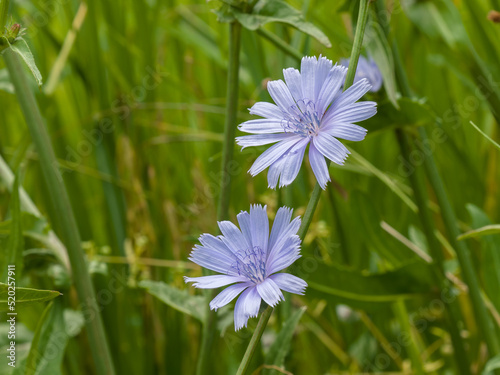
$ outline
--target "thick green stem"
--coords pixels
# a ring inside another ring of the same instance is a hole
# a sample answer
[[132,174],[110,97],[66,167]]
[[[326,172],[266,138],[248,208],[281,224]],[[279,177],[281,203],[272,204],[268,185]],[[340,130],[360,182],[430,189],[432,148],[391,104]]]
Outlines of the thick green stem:
[[53,220],[67,249],[74,276],[74,282],[82,307],[89,317],[85,321],[90,345],[96,368],[97,374],[114,374],[114,369],[105,333],[91,280],[88,272],[87,265],[81,245],[81,239],[70,203],[62,178],[51,142],[36,101],[26,77],[24,67],[13,50],[9,48],[4,51],[3,55],[24,116],[40,159],[40,164],[50,197],[50,201],[54,214]]
[[259,343],[266,326],[272,313],[273,309],[272,307],[268,306],[264,311],[261,316],[243,358],[237,371],[236,375],[244,375],[246,372],[250,363],[250,361]]
[[234,22],[230,25],[229,44],[229,59],[226,104],[226,110],[224,134],[224,141],[222,153],[221,178],[217,217],[218,221],[227,219],[229,207],[232,175],[231,166],[233,160],[235,137],[238,104],[239,70],[240,43],[241,39],[241,26],[238,22]]
[[356,30],[347,73],[344,86],[344,91],[348,89],[353,84],[362,47],[366,25],[368,17],[368,7],[370,0],[360,0],[360,6],[356,26]]
[[[239,64],[241,33],[241,25],[237,22],[230,23],[229,40],[229,62],[227,80],[226,111],[222,157],[220,187],[217,216],[217,221],[226,220],[229,215],[229,209],[232,173],[232,168],[234,149],[238,102],[239,78]],[[216,325],[216,312],[211,310],[208,303],[206,309],[207,316],[207,320],[203,326],[202,339],[196,374],[200,375],[208,373],[208,365],[210,358],[210,348],[215,335]],[[206,296],[208,300],[212,299],[214,295],[213,291],[207,291]]]
[[302,241],[304,239],[309,227],[320,198],[322,190],[319,184],[317,182],[312,193],[305,212],[302,218],[302,221],[298,233],[298,234]]
[[8,15],[9,5],[9,0],[0,0],[0,36],[2,35],[6,26],[7,19]]

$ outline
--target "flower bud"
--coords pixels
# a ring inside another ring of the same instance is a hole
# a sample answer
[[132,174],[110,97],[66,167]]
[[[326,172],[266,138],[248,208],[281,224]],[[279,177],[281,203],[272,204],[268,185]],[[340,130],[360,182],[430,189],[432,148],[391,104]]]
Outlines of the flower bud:
[[7,38],[8,36],[10,42],[11,38],[14,40],[19,34],[21,28],[20,24],[14,23],[9,29],[7,33]]

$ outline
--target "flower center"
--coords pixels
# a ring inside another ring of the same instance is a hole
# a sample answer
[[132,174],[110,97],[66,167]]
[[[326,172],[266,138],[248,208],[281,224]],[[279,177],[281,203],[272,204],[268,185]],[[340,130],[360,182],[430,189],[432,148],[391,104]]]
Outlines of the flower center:
[[235,253],[237,259],[235,263],[231,267],[232,270],[237,272],[239,276],[243,276],[255,283],[259,283],[264,281],[266,272],[266,255],[263,249],[257,246],[250,249],[242,250]]
[[315,104],[311,101],[300,100],[294,105],[290,107],[286,113],[284,113],[284,118],[282,122],[282,126],[286,134],[287,133],[294,133],[306,137],[312,138],[317,135],[320,127],[321,121],[320,115],[315,109]]

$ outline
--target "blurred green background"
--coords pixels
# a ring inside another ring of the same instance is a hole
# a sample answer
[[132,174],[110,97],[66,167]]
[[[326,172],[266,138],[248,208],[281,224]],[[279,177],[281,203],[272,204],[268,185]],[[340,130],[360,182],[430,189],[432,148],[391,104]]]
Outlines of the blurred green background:
[[[70,0],[18,1],[11,3],[11,18],[22,25],[44,82],[40,90],[32,85],[51,137],[81,233],[117,374],[194,374],[196,367],[205,301],[202,293],[184,285],[182,275],[201,276],[201,269],[186,259],[201,233],[216,233],[216,210],[219,187],[228,58],[228,24],[219,22],[212,10],[221,6],[219,2],[159,0],[82,1]],[[415,99],[402,99],[394,85],[366,97],[379,103],[379,114],[361,125],[369,130],[365,142],[347,144],[354,151],[343,167],[331,165],[332,180],[321,200],[294,271],[310,284],[305,296],[286,296],[293,302],[278,306],[262,339],[262,350],[255,356],[251,371],[281,372],[260,367],[284,322],[302,306],[308,307],[284,344],[285,368],[293,374],[410,373],[417,359],[428,374],[458,374],[450,343],[449,324],[458,325],[472,373],[482,373],[489,357],[472,310],[471,303],[432,189],[428,189],[430,207],[449,278],[449,289],[443,295],[425,258],[428,252],[408,175],[421,168],[427,152],[435,158],[462,232],[499,221],[499,151],[468,122],[472,121],[490,137],[498,140],[500,25],[486,18],[491,9],[500,10],[498,0],[426,1],[389,1],[391,31],[387,40],[379,38],[378,20],[371,12],[363,54],[398,47]],[[52,303],[52,324],[44,324],[42,314],[48,303],[31,304],[20,310],[18,320],[18,364],[27,362],[30,345],[56,347],[34,374],[94,374],[94,366],[71,278],[53,253],[58,246],[49,228],[52,215],[37,156],[4,65],[0,60],[0,156],[4,159],[0,180],[0,219],[8,221],[13,215],[7,168],[20,175],[20,182],[42,214],[25,216],[22,274],[16,285],[63,292]],[[263,27],[303,55],[323,55],[336,62],[350,55],[357,2],[287,1],[330,38],[331,49],[288,25],[273,23]],[[252,178],[246,172],[262,149],[236,149],[230,208],[231,218],[254,203],[266,203],[271,214],[283,203],[294,208],[294,215],[303,214],[315,181],[307,162],[292,186],[276,191],[267,188],[266,172]],[[282,69],[299,63],[258,32],[242,29],[238,123],[250,119],[247,109],[257,100],[271,101],[264,86],[267,79],[282,79]],[[500,238],[495,235],[467,240],[498,335],[500,318]],[[251,319],[249,329],[234,333],[231,304],[221,310],[208,374],[234,374],[258,319]],[[431,142],[417,145],[411,160],[402,157],[394,129],[414,134],[419,126],[426,126]],[[455,322],[444,312],[448,300],[457,300],[464,320]],[[27,373],[21,367],[12,372],[4,355],[0,356],[0,373]],[[6,319],[0,321],[0,348],[8,347]],[[385,78],[395,76],[393,62],[383,67]],[[9,232],[0,230],[5,248]],[[42,341],[32,341],[37,328]]]

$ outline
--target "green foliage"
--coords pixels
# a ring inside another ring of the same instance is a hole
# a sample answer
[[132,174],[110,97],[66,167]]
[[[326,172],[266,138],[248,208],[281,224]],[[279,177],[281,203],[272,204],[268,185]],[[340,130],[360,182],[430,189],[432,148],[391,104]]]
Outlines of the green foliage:
[[187,290],[180,290],[163,282],[157,282],[149,280],[144,280],[139,283],[139,287],[146,289],[149,293],[168,305],[181,312],[189,315],[197,319],[202,322],[206,321],[205,310],[205,300],[203,297],[199,296],[190,295]]
[[42,77],[35,62],[33,55],[26,41],[21,37],[20,37],[15,40],[15,42],[8,47],[13,50],[22,60],[26,65],[30,71],[37,82],[38,86],[42,86]]
[[326,47],[331,47],[331,43],[327,36],[318,28],[314,24],[305,21],[301,12],[292,7],[286,2],[282,0],[259,0],[252,9],[251,12],[247,12],[243,9],[225,4],[216,12],[221,22],[230,22],[235,19],[242,24],[242,26],[250,30],[256,30],[268,23],[277,22],[287,24],[315,38]]
[[[15,292],[15,303],[16,309],[25,307],[35,303],[45,302],[54,299],[62,294],[56,291],[46,290],[40,290],[28,288],[18,287],[16,285]],[[9,285],[0,282],[0,311],[8,311],[9,309],[8,301],[9,293]]]
[[[297,326],[307,307],[303,307],[296,310],[283,325],[280,330],[273,343],[270,347],[265,357],[265,364],[284,368],[285,358],[290,349],[292,339]],[[263,374],[272,374],[278,372],[271,370],[265,370]]]
[[[360,125],[369,130],[364,142],[344,142],[352,152],[344,166],[330,165],[331,182],[320,199],[302,248],[302,257],[290,271],[309,283],[305,296],[289,295],[275,308],[248,372],[280,373],[261,364],[274,365],[293,374],[416,372],[415,361],[420,359],[427,373],[462,374],[454,354],[452,327],[457,327],[467,354],[463,356],[477,373],[492,373],[499,361],[486,350],[451,239],[443,223],[443,213],[425,173],[424,160],[433,155],[471,256],[491,316],[498,318],[500,303],[499,247],[500,197],[498,193],[499,85],[500,28],[486,17],[495,2],[489,0],[373,1],[362,53],[375,59],[384,77],[384,88],[363,98],[377,102],[377,115]],[[98,306],[118,374],[195,373],[209,296],[184,284],[182,277],[201,275],[187,258],[200,233],[215,233],[228,65],[228,24],[219,22],[210,9],[221,2],[126,0],[119,4],[91,0],[84,2],[13,1],[7,22],[20,22],[27,40],[13,44],[31,83],[51,76],[50,90],[32,90],[57,158],[51,170],[61,172],[83,243],[85,261],[107,271],[92,273]],[[1,141],[0,190],[0,275],[12,255],[23,273],[17,278],[19,374],[29,362],[36,373],[81,375],[95,372],[86,324],[97,312],[80,303],[74,286],[78,279],[67,265],[67,239],[60,227],[69,217],[51,206],[53,190],[44,186],[40,148],[34,147],[2,56],[0,60]],[[323,55],[335,61],[350,56],[359,1],[331,2],[286,0],[249,2],[225,0],[218,14],[222,21],[242,23],[238,123],[253,118],[247,110],[256,101],[271,100],[264,86],[267,79],[282,79],[282,68],[298,66],[301,55]],[[288,189],[268,190],[265,172],[252,179],[246,172],[265,147],[256,150],[235,148],[229,219],[253,203],[266,203],[270,213],[283,204],[294,208],[294,215],[303,215],[315,182],[306,158],[298,179]],[[233,332],[234,301],[219,310],[206,373],[235,374],[258,319],[249,319],[249,328]],[[419,213],[421,209],[407,171],[420,175],[428,200],[427,205],[448,278],[443,280]],[[430,144],[416,143],[411,157],[404,160],[395,131],[414,136],[424,127],[429,134]],[[394,46],[398,48],[413,96],[402,97]],[[392,5],[389,35],[380,23],[384,15],[373,11],[375,3]],[[63,349],[44,366],[34,352],[49,354],[60,336]],[[25,191],[17,196],[10,170],[18,171]],[[0,322],[0,350],[7,352],[5,322]],[[6,285],[0,285],[0,310],[6,310]],[[433,258],[430,264],[415,254],[415,247]],[[407,318],[393,306],[403,300]],[[447,311],[452,304],[457,306],[458,318]],[[4,36],[0,48],[10,47]],[[500,337],[497,319],[493,331]],[[391,235],[382,221],[394,229]]]
[[29,354],[26,361],[24,375],[55,375],[62,374],[62,363],[67,343],[69,337],[65,330],[63,311],[63,306],[61,300],[55,300],[47,306],[39,320],[31,346]]

